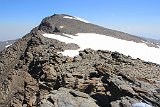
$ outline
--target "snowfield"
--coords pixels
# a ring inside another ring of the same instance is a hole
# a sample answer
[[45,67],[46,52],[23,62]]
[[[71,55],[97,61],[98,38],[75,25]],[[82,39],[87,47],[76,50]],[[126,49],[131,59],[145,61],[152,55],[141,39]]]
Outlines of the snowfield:
[[62,18],[72,19],[81,21],[87,23],[91,23],[87,21],[78,17],[65,16]]
[[123,40],[108,36],[104,35],[97,34],[91,33],[78,33],[77,36],[70,35],[66,34],[65,35],[69,37],[60,36],[62,35],[48,34],[43,34],[44,37],[46,37],[59,40],[60,41],[68,43],[74,43],[80,46],[80,49],[76,50],[65,50],[64,52],[60,52],[64,55],[67,56],[67,55],[73,57],[77,55],[78,55],[80,50],[85,50],[83,49],[90,48],[96,50],[103,50],[116,51],[125,55],[128,55],[132,57],[133,58],[139,58],[143,60],[151,62],[160,64],[160,48],[149,47],[144,43],[135,43],[137,42]]

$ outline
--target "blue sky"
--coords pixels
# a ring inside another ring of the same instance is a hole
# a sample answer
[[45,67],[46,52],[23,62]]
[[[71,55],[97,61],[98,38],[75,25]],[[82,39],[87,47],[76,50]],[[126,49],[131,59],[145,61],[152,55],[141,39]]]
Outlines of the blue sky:
[[3,40],[18,38],[23,36],[30,31],[33,27],[37,26],[44,17],[52,15],[55,13],[63,13],[71,15],[80,17],[93,23],[96,24],[109,28],[121,31],[140,36],[158,39],[160,39],[160,0],[0,0],[0,41]]

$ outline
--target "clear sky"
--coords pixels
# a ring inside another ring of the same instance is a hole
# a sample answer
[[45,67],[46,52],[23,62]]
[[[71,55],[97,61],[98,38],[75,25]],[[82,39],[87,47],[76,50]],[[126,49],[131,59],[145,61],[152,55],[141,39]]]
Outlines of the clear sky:
[[0,41],[5,40],[17,38],[24,36],[27,33],[34,27],[38,25],[44,17],[52,15],[55,13],[60,14],[62,13],[80,17],[93,23],[96,24],[109,28],[121,31],[140,36],[158,39],[160,39],[160,0],[0,0]]

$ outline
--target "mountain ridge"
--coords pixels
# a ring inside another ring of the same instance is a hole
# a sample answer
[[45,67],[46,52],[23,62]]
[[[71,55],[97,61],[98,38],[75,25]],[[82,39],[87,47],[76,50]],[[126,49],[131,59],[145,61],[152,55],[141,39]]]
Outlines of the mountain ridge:
[[[91,33],[96,33],[95,29],[100,29],[96,32],[103,34],[105,30],[104,29],[100,30],[101,27],[96,28],[94,25],[90,24],[76,20],[72,19],[63,19],[64,14],[61,18],[56,15],[49,17],[45,18],[38,27],[34,28],[31,32],[27,34],[21,39],[16,42],[12,45],[5,49],[0,53],[0,100],[0,106],[3,107],[9,106],[10,107],[24,107],[28,106],[35,107],[54,107],[58,105],[60,107],[66,107],[71,105],[74,107],[107,107],[130,107],[132,104],[142,102],[156,107],[160,107],[160,98],[159,94],[160,86],[159,82],[160,70],[160,65],[154,63],[148,62],[138,59],[133,59],[132,57],[121,54],[121,53],[104,50],[99,50],[85,49],[80,51],[78,55],[73,57],[65,56],[58,52],[71,49],[75,50],[79,48],[79,46],[75,44],[70,44],[54,39],[44,37],[43,33],[63,34],[71,34],[75,37],[78,32]],[[110,31],[106,34],[113,34],[114,37],[118,33]],[[65,98],[58,96],[64,94]],[[63,25],[63,29],[59,27]],[[71,26],[67,25],[71,23]],[[120,37],[119,35],[116,37]],[[139,41],[140,39],[136,39]]]

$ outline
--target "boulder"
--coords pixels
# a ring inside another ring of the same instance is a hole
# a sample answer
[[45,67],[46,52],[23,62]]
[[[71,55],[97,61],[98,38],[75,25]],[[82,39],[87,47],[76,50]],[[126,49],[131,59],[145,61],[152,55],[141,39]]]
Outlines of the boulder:
[[41,76],[42,80],[44,77],[44,81],[48,81],[49,82],[58,80],[57,79],[57,73],[53,66],[51,65],[44,65],[42,68],[43,76]]
[[77,91],[69,89],[64,88],[60,88],[60,89],[52,91],[53,92],[49,92],[51,93],[47,95],[43,98],[43,102],[42,100],[41,103],[40,107],[100,107],[96,104],[95,100],[88,95],[84,93]]

